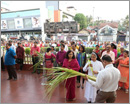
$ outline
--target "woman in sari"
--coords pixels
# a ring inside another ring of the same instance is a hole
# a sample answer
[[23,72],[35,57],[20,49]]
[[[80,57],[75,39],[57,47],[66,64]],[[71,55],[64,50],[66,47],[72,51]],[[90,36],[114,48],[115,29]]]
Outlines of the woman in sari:
[[[80,67],[78,63],[77,59],[75,59],[75,56],[73,51],[69,50],[66,55],[66,59],[64,59],[63,66],[63,67],[77,71],[81,68]],[[76,77],[73,77],[66,80],[66,89],[67,91],[66,96],[66,100],[69,101],[75,100],[75,89]]]
[[128,91],[129,87],[129,57],[128,56],[129,52],[128,51],[124,51],[123,53],[123,57],[119,57],[116,61],[117,62],[119,62],[118,69],[119,69],[121,74],[121,78],[119,82],[119,86],[118,90],[119,90],[123,87],[123,83],[124,83],[125,91],[126,93],[130,92]]
[[[85,66],[87,58],[86,59],[87,55],[86,57],[85,47],[82,45],[80,45],[79,52],[77,54],[77,60],[79,64],[80,68],[79,72],[85,73],[83,71],[83,67]],[[77,80],[78,84],[77,88],[80,88],[80,86],[83,90],[84,86],[84,78],[83,77],[79,76],[77,76]],[[80,85],[80,79],[82,78],[82,81]]]

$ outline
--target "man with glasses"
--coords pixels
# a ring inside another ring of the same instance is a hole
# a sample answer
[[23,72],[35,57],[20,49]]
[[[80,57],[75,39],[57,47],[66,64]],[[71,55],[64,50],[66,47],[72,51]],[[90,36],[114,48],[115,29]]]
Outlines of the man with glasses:
[[115,56],[114,52],[111,51],[111,45],[109,43],[106,47],[106,51],[103,52],[101,58],[105,55],[109,55],[111,57],[112,61],[113,64],[115,60]]

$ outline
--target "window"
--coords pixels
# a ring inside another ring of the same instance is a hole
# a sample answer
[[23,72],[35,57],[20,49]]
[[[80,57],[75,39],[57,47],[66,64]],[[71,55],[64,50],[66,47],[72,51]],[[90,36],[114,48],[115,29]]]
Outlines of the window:
[[32,25],[31,18],[25,18],[27,19],[23,19],[24,24],[24,28],[32,28]]
[[15,29],[15,24],[14,20],[8,20],[7,24],[8,22],[8,29]]

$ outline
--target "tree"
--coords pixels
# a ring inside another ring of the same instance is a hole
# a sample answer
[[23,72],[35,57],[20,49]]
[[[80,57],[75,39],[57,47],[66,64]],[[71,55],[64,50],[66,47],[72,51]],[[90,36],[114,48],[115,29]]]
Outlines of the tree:
[[122,23],[119,23],[118,30],[121,31],[125,31],[123,32],[128,31],[129,27],[129,15],[128,15],[124,18],[126,19],[121,19]]
[[93,17],[90,15],[91,16],[86,16],[87,22],[87,26],[92,26],[93,23],[92,22]]
[[80,22],[80,29],[86,28],[87,26],[87,21],[85,16],[83,15],[85,14],[79,13],[75,15],[74,20],[78,22],[79,24]]
[[125,26],[127,30],[129,27],[129,15],[127,15],[124,20],[123,24],[124,28]]

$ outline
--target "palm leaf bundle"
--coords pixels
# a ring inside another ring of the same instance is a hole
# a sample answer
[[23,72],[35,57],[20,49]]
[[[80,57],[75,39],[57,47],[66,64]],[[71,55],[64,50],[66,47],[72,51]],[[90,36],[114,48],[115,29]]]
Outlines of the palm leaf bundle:
[[[47,100],[50,101],[50,99],[56,87],[67,79],[70,78],[78,76],[86,77],[86,74],[81,73],[74,70],[60,67],[55,67],[51,68],[43,68],[46,70],[51,70],[54,72],[47,76],[52,78],[50,79],[52,80],[47,81],[46,84],[48,86],[45,86],[45,98],[49,99]],[[92,76],[87,75],[88,79],[95,81],[96,81],[96,78],[94,77],[90,77]],[[63,71],[61,72],[56,72],[58,71]]]
[[[50,80],[46,82],[45,85],[46,85],[45,88],[45,92],[44,96],[45,95],[44,97],[49,100],[47,101],[49,102],[54,91],[58,85],[65,81],[66,81],[66,79],[78,76],[86,77],[86,74],[78,72],[74,70],[61,67],[46,68],[42,67],[44,68],[41,68],[39,69],[51,71],[52,72],[46,75],[43,75],[43,76],[48,78]],[[44,55],[40,53],[37,53],[39,57],[40,58],[38,63],[37,63],[33,66],[35,70],[36,70],[39,65],[43,62],[44,62],[44,58],[43,57]],[[96,77],[87,75],[88,79],[95,81],[96,81]]]
[[88,62],[90,68],[93,75],[94,78],[94,76],[93,67],[90,66],[91,62],[89,59]]
[[[29,68],[32,69],[30,68],[34,68],[34,71],[36,71],[37,67],[41,65],[41,63],[44,63],[44,57],[43,59],[44,54],[37,52],[36,52],[38,55],[39,59],[38,63],[37,63],[31,67]],[[39,67],[39,69],[40,69],[40,68]],[[43,69],[43,68],[42,67],[42,69]]]

